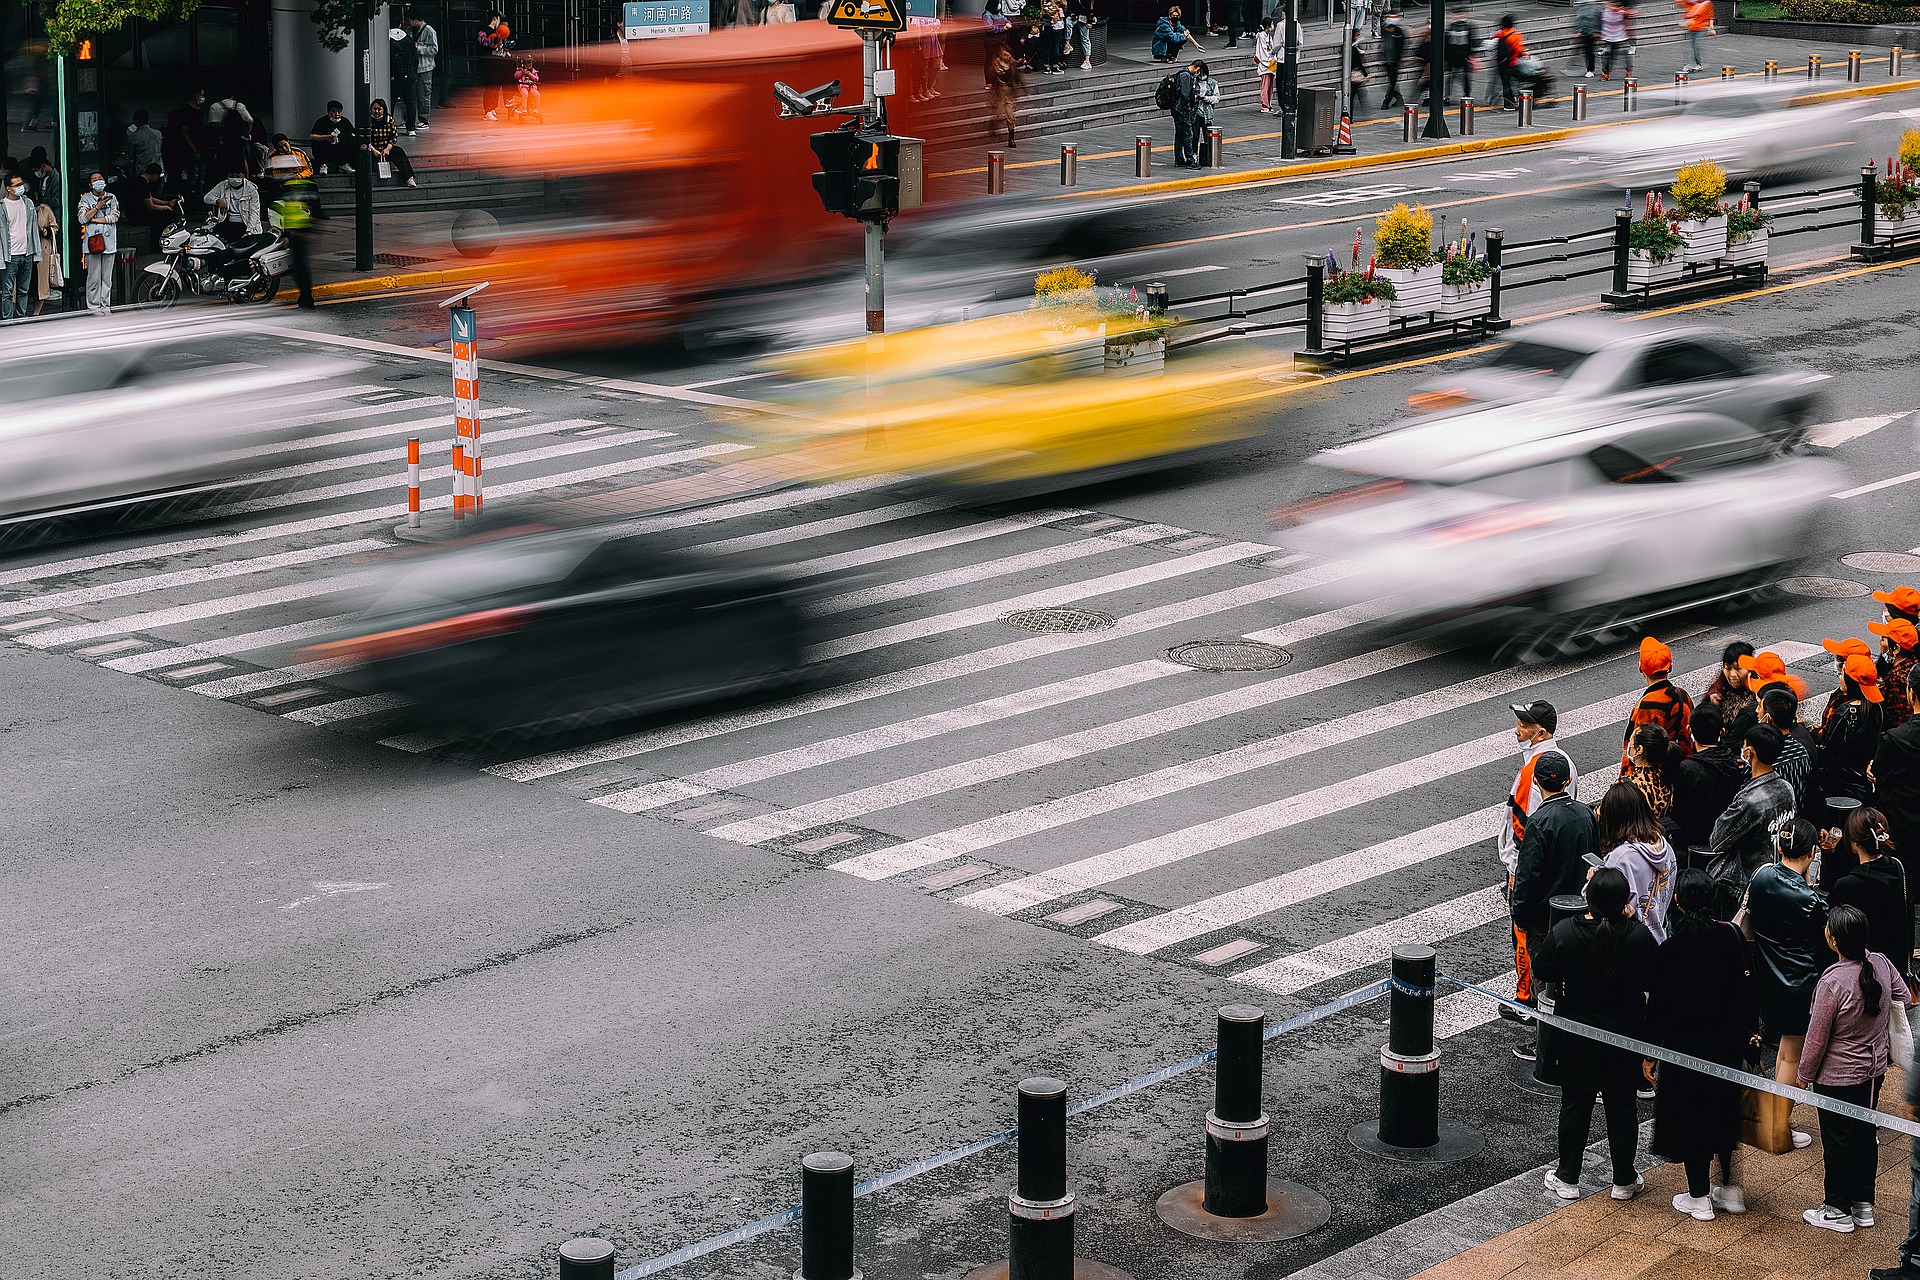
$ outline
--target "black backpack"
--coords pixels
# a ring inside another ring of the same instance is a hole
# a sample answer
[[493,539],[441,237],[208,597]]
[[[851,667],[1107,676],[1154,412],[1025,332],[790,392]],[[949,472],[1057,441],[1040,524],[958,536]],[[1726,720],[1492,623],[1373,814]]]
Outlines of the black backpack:
[[1165,76],[1159,84],[1155,93],[1155,102],[1158,109],[1171,110],[1179,100],[1179,96],[1176,81],[1176,73]]

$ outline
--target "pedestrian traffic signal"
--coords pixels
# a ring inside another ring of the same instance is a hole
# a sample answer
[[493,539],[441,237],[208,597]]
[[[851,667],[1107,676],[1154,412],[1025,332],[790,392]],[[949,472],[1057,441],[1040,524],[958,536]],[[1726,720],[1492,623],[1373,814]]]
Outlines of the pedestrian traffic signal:
[[854,217],[853,152],[856,136],[849,128],[810,135],[809,142],[823,169],[812,175],[813,184],[826,212]]
[[904,208],[919,208],[922,198],[922,140],[883,134],[865,134],[847,128],[810,136],[809,142],[823,168],[812,177],[825,211],[864,221],[884,222]]
[[851,154],[853,182],[852,193],[852,215],[864,221],[884,220],[900,211],[899,178],[899,139],[888,135],[862,135],[855,136]]

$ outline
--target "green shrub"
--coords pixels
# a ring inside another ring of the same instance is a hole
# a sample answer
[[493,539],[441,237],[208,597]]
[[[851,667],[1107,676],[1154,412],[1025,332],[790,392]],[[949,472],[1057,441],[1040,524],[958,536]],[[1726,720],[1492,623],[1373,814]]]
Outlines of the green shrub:
[[1872,25],[1910,22],[1916,19],[1916,10],[1909,7],[1867,3],[1862,0],[1779,0],[1782,18],[1798,21]]
[[1333,275],[1323,285],[1322,298],[1323,306],[1368,301],[1389,301],[1396,297],[1396,287],[1392,282],[1376,276],[1369,272],[1344,271]]

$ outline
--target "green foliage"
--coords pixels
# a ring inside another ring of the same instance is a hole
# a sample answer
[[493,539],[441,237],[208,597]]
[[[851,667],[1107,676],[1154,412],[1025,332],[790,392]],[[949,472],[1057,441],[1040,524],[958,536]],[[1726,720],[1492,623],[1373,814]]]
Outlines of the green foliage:
[[1682,216],[1701,221],[1721,214],[1721,203],[1727,188],[1727,174],[1723,168],[1709,159],[1703,159],[1679,168],[1670,191]]
[[1673,257],[1684,244],[1684,239],[1677,227],[1677,213],[1671,213],[1664,208],[1657,194],[1649,192],[1646,198],[1642,215],[1630,225],[1629,248],[1646,252],[1654,263],[1664,263]]
[[1324,282],[1322,293],[1322,305],[1332,305],[1369,301],[1390,301],[1396,296],[1396,288],[1392,282],[1369,273],[1347,271],[1333,275]]
[[119,31],[130,19],[138,18],[153,21],[188,18],[198,9],[200,0],[60,0],[46,19],[49,52],[58,55],[73,54],[83,39],[92,38]]
[[1728,218],[1728,236],[1730,245],[1744,243],[1756,233],[1765,229],[1773,223],[1773,216],[1763,210],[1753,208],[1744,199],[1737,203],[1726,206],[1726,214]]
[[336,52],[345,49],[351,41],[351,27],[357,6],[354,0],[317,0],[310,17],[317,30],[317,38],[323,47]]
[[1431,264],[1432,259],[1433,216],[1422,206],[1409,207],[1403,201],[1377,218],[1374,234],[1375,256],[1379,264],[1393,269],[1411,269]]
[[1441,274],[1442,284],[1459,287],[1475,285],[1490,280],[1491,270],[1484,258],[1467,253],[1453,253],[1443,260]]
[[1781,17],[1794,21],[1864,24],[1903,23],[1913,21],[1914,11],[1912,7],[1867,3],[1862,0],[1780,0]]

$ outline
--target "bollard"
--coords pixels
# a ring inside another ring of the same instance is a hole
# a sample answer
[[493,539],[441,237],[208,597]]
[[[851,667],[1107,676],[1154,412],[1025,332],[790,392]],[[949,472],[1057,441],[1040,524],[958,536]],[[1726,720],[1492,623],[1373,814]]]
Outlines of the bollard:
[[1891,47],[1888,62],[1890,78],[1899,78],[1902,74],[1903,48],[1897,44]]
[[1489,331],[1506,330],[1512,323],[1501,317],[1500,310],[1502,291],[1502,263],[1504,232],[1499,228],[1488,228],[1485,238],[1485,258],[1489,271],[1489,310],[1483,321],[1484,327]]
[[1674,78],[1674,85],[1676,89],[1682,88],[1689,83],[1688,73],[1684,71],[1676,71]]
[[836,1151],[807,1154],[802,1160],[801,1266],[794,1280],[860,1280],[861,1273],[855,1268],[853,1204],[855,1183],[852,1158]]
[[1861,167],[1859,243],[1854,252],[1856,256],[1867,256],[1876,252],[1876,232],[1875,219],[1877,195],[1877,171],[1874,161]]
[[1520,90],[1518,96],[1516,119],[1516,128],[1529,128],[1533,126],[1534,97],[1531,90]]
[[1362,1151],[1394,1159],[1425,1163],[1451,1162],[1477,1155],[1484,1147],[1484,1137],[1468,1127],[1440,1118],[1439,1053],[1434,1038],[1436,954],[1432,948],[1415,944],[1393,949],[1388,1043],[1381,1048],[1380,1119],[1362,1123],[1349,1132],[1350,1141]]
[[1622,112],[1637,112],[1637,95],[1638,81],[1633,75],[1624,76],[1622,95]]
[[1009,1195],[1009,1280],[1071,1280],[1074,1269],[1074,1197],[1067,1187],[1066,1083],[1050,1077],[1033,1077],[1018,1083],[1016,1189]]
[[[1536,1057],[1532,1072],[1533,1082],[1556,1087],[1562,1083],[1559,1056],[1561,1035],[1542,1018],[1536,1021]],[[1561,921],[1584,913],[1586,907],[1585,898],[1577,893],[1551,896],[1548,903],[1550,912],[1549,931]],[[1536,990],[1539,1012],[1552,1015],[1557,997],[1557,984],[1540,984]]]
[[1206,167],[1217,168],[1223,167],[1223,131],[1217,127],[1210,127],[1206,130],[1204,155]]
[[1005,190],[1005,162],[1004,153],[997,151],[989,151],[987,169],[988,194],[1002,194]]
[[1629,288],[1629,271],[1632,213],[1630,208],[1615,209],[1613,245],[1613,271],[1611,297],[1626,298]]
[[449,307],[455,425],[452,459],[454,489],[453,514],[456,522],[466,516],[478,514],[482,505],[478,370],[476,313],[464,296]]
[[1862,81],[1862,71],[1861,56],[1859,50],[1850,50],[1848,56],[1847,81],[1856,83]]
[[1576,121],[1585,121],[1588,117],[1588,91],[1585,85],[1575,85],[1573,91],[1573,113],[1572,118]]
[[1147,177],[1151,175],[1151,163],[1152,140],[1150,136],[1137,136],[1135,147],[1135,177]]
[[1059,173],[1061,186],[1077,186],[1077,147],[1072,144],[1063,144],[1060,149]]
[[1725,81],[1735,78],[1736,72],[1735,66],[1728,64],[1723,64],[1720,69],[1720,78]]
[[1310,354],[1318,354],[1323,352],[1322,310],[1325,269],[1325,259],[1317,255],[1309,255],[1306,264],[1306,278],[1307,282],[1305,351]]
[[1821,59],[1819,54],[1809,54],[1807,62],[1807,79],[1812,80],[1820,79],[1821,74]]
[[1471,136],[1475,134],[1476,103],[1469,97],[1463,97],[1458,106],[1458,130],[1461,136]]
[[616,1255],[613,1245],[605,1240],[593,1237],[570,1239],[558,1247],[560,1280],[614,1280]]
[[417,435],[408,437],[406,452],[406,464],[408,497],[406,526],[419,529],[421,522],[420,471],[420,440]]
[[1766,59],[1763,65],[1763,80],[1773,80],[1778,78],[1778,61],[1774,59]]
[[1268,1176],[1269,1119],[1262,1106],[1265,1011],[1253,1006],[1231,1005],[1218,1009],[1214,1106],[1205,1121],[1205,1177],[1200,1181],[1181,1184],[1160,1196],[1155,1213],[1172,1228],[1203,1239],[1230,1242],[1270,1242],[1296,1238],[1322,1226],[1331,1216],[1331,1205],[1315,1192]]
[[1161,282],[1151,282],[1144,290],[1148,313],[1153,316],[1163,317],[1167,314],[1169,303],[1167,286]]
[[1756,211],[1761,210],[1761,184],[1755,180],[1748,180],[1743,185],[1743,191],[1748,207]]
[[1403,125],[1403,143],[1413,143],[1418,135],[1418,108],[1413,105],[1406,105],[1403,109],[1402,121]]

